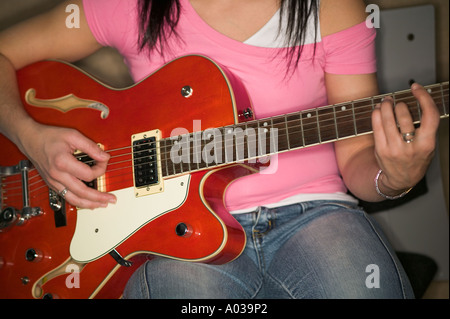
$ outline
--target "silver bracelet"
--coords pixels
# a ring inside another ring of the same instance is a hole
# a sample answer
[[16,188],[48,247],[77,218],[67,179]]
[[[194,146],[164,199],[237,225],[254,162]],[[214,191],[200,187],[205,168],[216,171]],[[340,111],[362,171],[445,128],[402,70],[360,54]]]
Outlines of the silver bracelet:
[[380,169],[377,174],[374,180],[375,184],[375,188],[378,194],[379,195],[384,198],[386,199],[393,200],[403,197],[412,190],[413,187],[410,188],[398,195],[394,196],[390,196],[383,194],[379,188],[378,182],[379,180],[379,178],[382,172],[382,170]]

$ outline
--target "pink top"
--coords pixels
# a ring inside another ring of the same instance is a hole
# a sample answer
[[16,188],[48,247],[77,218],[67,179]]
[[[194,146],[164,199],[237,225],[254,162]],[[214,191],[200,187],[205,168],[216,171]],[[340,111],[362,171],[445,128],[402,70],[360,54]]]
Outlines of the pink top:
[[[315,55],[313,60],[313,44],[305,45],[299,65],[292,77],[286,80],[285,75],[283,49],[252,46],[232,39],[216,31],[203,21],[190,4],[189,0],[181,0],[181,13],[177,29],[180,41],[173,38],[168,39],[170,50],[166,51],[164,58],[154,51],[149,58],[147,51],[139,52],[137,43],[139,32],[137,12],[137,0],[84,0],[84,9],[89,26],[94,36],[100,44],[116,48],[122,54],[134,80],[139,82],[167,62],[177,57],[189,54],[201,54],[214,60],[239,77],[246,87],[252,100],[256,118],[262,118],[327,105],[326,89],[324,83],[324,72],[338,74],[355,74],[372,73],[376,72],[375,46],[374,41],[376,32],[362,23],[337,33],[318,39]],[[225,199],[229,210],[234,211],[262,205],[275,203],[298,194],[327,194],[347,191],[338,171],[333,144],[326,144],[280,154],[273,161],[276,165],[270,174],[255,174],[239,179],[231,184],[227,191]]]

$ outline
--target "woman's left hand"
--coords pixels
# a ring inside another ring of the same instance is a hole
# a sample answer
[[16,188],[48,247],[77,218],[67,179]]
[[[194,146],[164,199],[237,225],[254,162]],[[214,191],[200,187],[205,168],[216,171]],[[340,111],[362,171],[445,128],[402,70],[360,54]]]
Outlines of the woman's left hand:
[[402,102],[395,104],[392,98],[388,97],[380,104],[375,109],[372,116],[372,125],[374,133],[375,145],[375,155],[380,168],[383,172],[382,184],[383,186],[383,193],[387,195],[397,195],[404,190],[414,186],[423,178],[432,159],[435,152],[436,140],[436,136],[440,119],[439,112],[432,98],[424,88],[418,84],[413,84],[411,88],[413,94],[420,104],[422,116],[420,128],[415,129],[411,115],[406,104]]

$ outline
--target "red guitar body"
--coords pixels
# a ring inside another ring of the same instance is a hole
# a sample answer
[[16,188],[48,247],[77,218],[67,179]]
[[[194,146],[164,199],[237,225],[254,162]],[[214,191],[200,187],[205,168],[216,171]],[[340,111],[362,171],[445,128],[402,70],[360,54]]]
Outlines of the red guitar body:
[[[92,260],[79,262],[71,257],[70,244],[77,226],[78,209],[66,204],[66,225],[57,227],[55,223],[55,215],[49,203],[49,190],[35,170],[29,170],[29,206],[39,208],[39,213],[23,221],[19,218],[24,204],[20,173],[5,174],[5,167],[15,168],[25,158],[15,145],[0,134],[0,167],[3,167],[0,192],[2,215],[8,207],[14,208],[17,216],[15,221],[0,230],[0,298],[120,298],[127,280],[136,269],[155,254],[180,260],[221,264],[237,258],[244,248],[246,240],[242,228],[226,210],[223,197],[226,187],[235,179],[254,172],[256,165],[244,164],[231,165],[189,173],[189,184],[184,202],[144,224],[113,248],[123,259],[134,263],[130,267],[122,266],[107,252]],[[174,128],[185,128],[191,133],[193,129],[193,120],[201,120],[202,129],[234,124],[245,118],[242,114],[252,106],[241,83],[225,70],[207,58],[199,56],[187,56],[171,62],[143,81],[131,87],[119,90],[110,88],[70,65],[54,61],[39,62],[18,72],[19,87],[26,110],[36,121],[46,124],[77,129],[92,140],[102,145],[105,151],[130,147],[132,134],[154,130],[160,131],[163,138],[168,138]],[[29,105],[29,100],[25,96],[29,89],[35,89],[35,99],[53,101],[72,94],[78,98],[100,102],[108,108],[106,118],[101,114],[105,109],[74,107],[64,111],[56,107]],[[107,171],[105,177],[105,191],[109,192],[133,187],[132,168],[128,162],[128,173],[117,178]],[[178,236],[175,230],[180,222],[189,225],[190,236]],[[193,90],[192,95],[180,94],[184,86],[190,86]],[[131,210],[126,213],[130,216],[141,212]],[[125,171],[127,165],[118,163]]]

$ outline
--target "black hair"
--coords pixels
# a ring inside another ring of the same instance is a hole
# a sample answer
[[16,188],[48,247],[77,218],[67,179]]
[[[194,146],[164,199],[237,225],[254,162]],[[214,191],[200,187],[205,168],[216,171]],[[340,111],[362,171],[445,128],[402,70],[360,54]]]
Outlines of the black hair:
[[[180,15],[180,4],[179,0],[139,0],[140,34],[138,43],[141,50],[148,48],[150,52],[155,50],[162,54],[166,48],[167,39],[173,35],[177,37],[176,28]],[[316,41],[317,40],[319,0],[281,0],[280,27],[284,10],[287,10],[287,30],[285,36],[287,40],[286,47],[286,54],[288,63],[288,67],[297,66],[301,56],[302,51],[302,47],[305,41],[308,22],[310,18],[314,18],[315,32]]]

